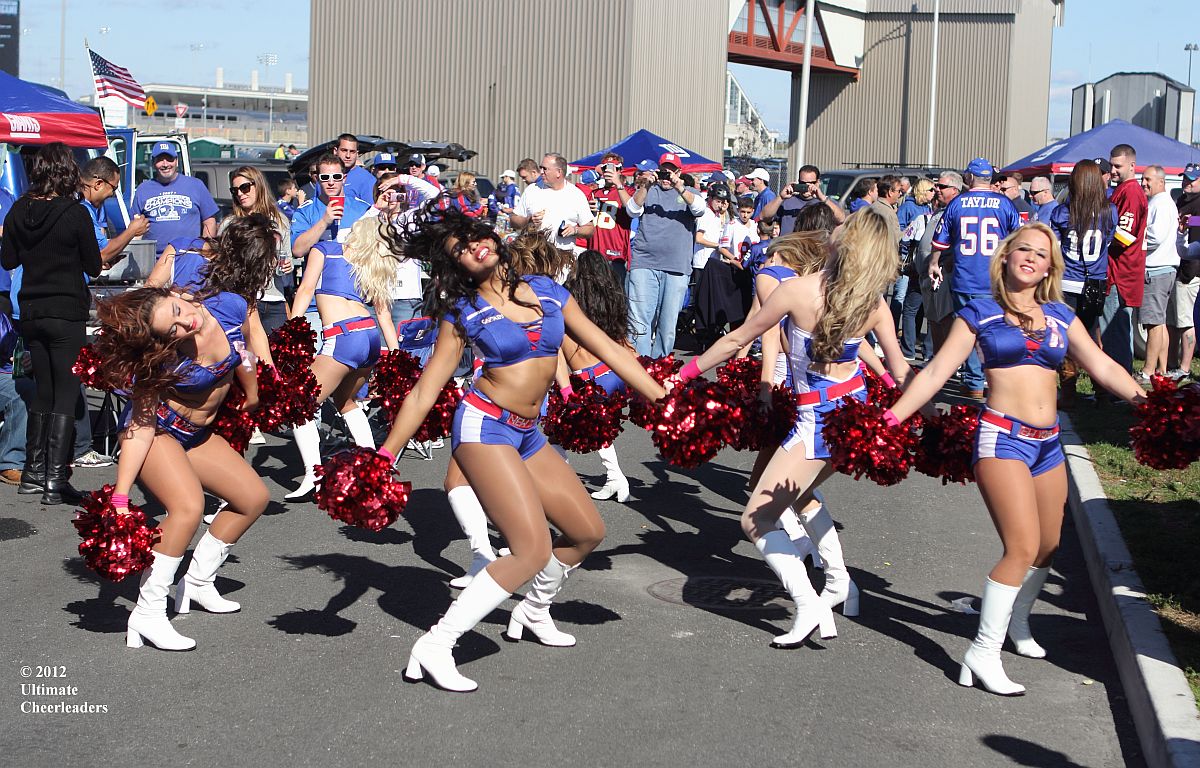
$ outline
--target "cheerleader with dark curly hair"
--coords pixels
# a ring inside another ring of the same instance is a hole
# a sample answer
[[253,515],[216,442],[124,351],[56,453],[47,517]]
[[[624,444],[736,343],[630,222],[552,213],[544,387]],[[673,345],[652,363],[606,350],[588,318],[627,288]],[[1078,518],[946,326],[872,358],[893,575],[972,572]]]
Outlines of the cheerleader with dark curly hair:
[[263,481],[238,452],[210,428],[235,376],[245,393],[245,411],[257,408],[257,384],[253,358],[242,354],[249,303],[237,294],[207,290],[193,295],[157,286],[133,290],[97,303],[101,328],[94,345],[105,364],[100,372],[108,386],[128,391],[132,402],[123,417],[123,432],[113,502],[119,512],[127,510],[129,490],[136,481],[166,509],[152,566],[143,573],[137,604],[128,620],[127,645],[140,648],[146,640],[162,650],[191,650],[196,642],[179,634],[166,619],[166,598],[183,554],[200,525],[205,489],[228,502],[196,545],[188,571],[176,586],[176,612],[187,613],[193,603],[212,613],[239,611],[239,604],[221,597],[214,585],[215,575],[234,545],[265,509],[269,496]]
[[[485,366],[455,414],[452,437],[453,456],[491,519],[510,545],[511,554],[496,559],[476,575],[439,622],[414,644],[405,675],[408,680],[419,680],[427,673],[443,690],[472,691],[478,685],[458,672],[451,652],[455,642],[532,577],[533,583],[524,600],[514,608],[506,634],[515,641],[528,629],[545,645],[573,646],[575,639],[555,627],[548,609],[569,575],[604,537],[604,525],[577,476],[547,442],[536,426],[540,406],[556,373],[560,345],[567,331],[642,395],[653,400],[666,394],[625,349],[586,317],[568,291],[543,275],[522,276],[513,268],[508,251],[490,228],[453,210],[440,212],[428,206],[418,216],[414,226],[394,235],[406,256],[427,263],[433,283],[431,314],[440,320],[438,341],[422,375],[398,413],[381,453],[392,457],[414,434],[453,372],[467,342],[473,345]],[[547,519],[561,533],[552,545],[546,523]]]

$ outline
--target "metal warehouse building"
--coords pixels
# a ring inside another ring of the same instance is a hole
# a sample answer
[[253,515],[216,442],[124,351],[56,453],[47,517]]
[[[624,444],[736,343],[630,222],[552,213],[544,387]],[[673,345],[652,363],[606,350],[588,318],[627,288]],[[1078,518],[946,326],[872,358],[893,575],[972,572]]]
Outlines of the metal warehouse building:
[[[310,139],[316,143],[347,130],[405,140],[457,141],[479,152],[471,166],[492,178],[524,157],[557,150],[570,158],[585,155],[643,127],[710,157],[720,157],[724,133],[726,64],[732,61],[790,71],[792,87],[777,94],[790,103],[792,159],[796,161],[805,16],[801,0],[311,0]],[[853,162],[920,163],[927,159],[934,0],[830,0],[817,3],[812,38],[812,67],[805,160],[830,168]],[[940,0],[936,123],[933,163],[957,166],[979,153],[1001,164],[1043,146],[1048,108],[1052,28],[1060,22],[1064,0]]]

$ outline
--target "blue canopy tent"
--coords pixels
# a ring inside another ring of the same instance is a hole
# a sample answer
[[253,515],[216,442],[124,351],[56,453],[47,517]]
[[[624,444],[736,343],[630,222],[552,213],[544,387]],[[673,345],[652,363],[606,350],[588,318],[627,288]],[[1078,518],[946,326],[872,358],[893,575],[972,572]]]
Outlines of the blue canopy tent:
[[1137,172],[1150,165],[1160,165],[1168,175],[1179,175],[1187,163],[1200,161],[1200,150],[1157,133],[1121,120],[1113,120],[1100,126],[1050,145],[1004,167],[1001,172],[1019,172],[1025,176],[1067,174],[1073,170],[1075,163],[1083,159],[1108,158],[1112,147],[1124,143],[1133,146],[1137,154]]
[[107,138],[100,116],[94,109],[73,102],[51,89],[0,72],[0,142],[18,145],[42,145],[60,141],[77,148],[107,148]]
[[607,148],[570,163],[571,167],[580,170],[594,169],[606,153],[614,152],[622,157],[626,171],[630,172],[640,161],[649,160],[656,163],[662,154],[672,152],[678,155],[683,165],[681,171],[691,173],[711,172],[721,170],[721,163],[713,161],[674,143],[645,129],[641,129],[629,135]]

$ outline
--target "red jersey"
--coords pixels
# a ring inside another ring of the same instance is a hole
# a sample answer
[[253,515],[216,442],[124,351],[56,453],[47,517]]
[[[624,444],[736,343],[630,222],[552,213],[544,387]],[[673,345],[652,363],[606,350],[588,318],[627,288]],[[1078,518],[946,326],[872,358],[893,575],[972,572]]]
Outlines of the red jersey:
[[[598,203],[594,232],[590,240],[590,247],[598,251],[611,261],[621,260],[628,266],[630,258],[630,248],[632,217],[627,213],[617,188],[607,186],[593,191],[591,197]],[[627,194],[632,195],[634,190],[626,186]]]
[[1111,200],[1118,212],[1118,226],[1109,248],[1108,281],[1110,287],[1115,286],[1120,297],[1128,307],[1140,307],[1143,299],[1146,255],[1144,245],[1144,238],[1147,221],[1148,203],[1146,195],[1137,179],[1129,179],[1119,184],[1112,193]]

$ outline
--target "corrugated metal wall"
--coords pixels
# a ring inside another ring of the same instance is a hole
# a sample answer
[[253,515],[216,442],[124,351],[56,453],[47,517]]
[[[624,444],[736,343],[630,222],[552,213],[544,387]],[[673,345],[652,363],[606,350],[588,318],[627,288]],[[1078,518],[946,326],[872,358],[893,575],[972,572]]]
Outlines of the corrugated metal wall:
[[[859,81],[840,75],[813,73],[807,158],[824,168],[836,168],[850,162],[925,163],[928,135],[929,79],[932,27],[930,15],[881,13],[868,15],[866,23],[866,53]],[[1002,15],[942,15],[940,22],[937,121],[934,164],[957,167],[981,153],[999,163],[1010,159],[1005,143],[1006,112],[1008,108],[1009,52],[1013,17]],[[1040,126],[1045,124],[1044,104]]]
[[639,128],[647,128],[706,155],[719,157],[722,143],[727,3],[723,0],[613,0],[601,3],[578,0],[443,0],[437,3],[394,0],[311,0],[310,137],[315,144],[345,131],[373,133],[402,140],[457,141],[480,154],[466,165],[494,179],[522,158],[556,150],[573,159],[608,145]]

